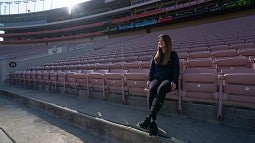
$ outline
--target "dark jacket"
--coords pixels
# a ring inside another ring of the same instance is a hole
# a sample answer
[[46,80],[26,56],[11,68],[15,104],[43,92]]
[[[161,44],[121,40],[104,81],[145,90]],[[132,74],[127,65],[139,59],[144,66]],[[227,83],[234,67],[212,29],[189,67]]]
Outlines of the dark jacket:
[[154,59],[155,53],[154,56],[152,58],[151,62],[150,71],[147,77],[147,80],[150,81],[155,80],[153,79],[163,80],[167,80],[172,81],[177,85],[178,85],[179,69],[180,71],[179,64],[179,59],[177,53],[174,51],[172,51],[171,54],[171,58],[167,65],[163,65],[161,64],[165,56],[164,55],[164,54],[161,55],[161,59],[159,63],[157,64],[155,64]]

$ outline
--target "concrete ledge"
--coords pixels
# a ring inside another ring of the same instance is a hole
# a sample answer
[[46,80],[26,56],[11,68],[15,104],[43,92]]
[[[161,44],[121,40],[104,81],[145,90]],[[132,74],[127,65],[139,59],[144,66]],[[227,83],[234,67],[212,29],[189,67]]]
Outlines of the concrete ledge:
[[22,104],[27,106],[31,108],[38,109],[62,119],[70,122],[81,128],[90,130],[95,132],[103,136],[114,139],[118,141],[123,143],[138,142],[155,143],[178,142],[182,142],[177,139],[173,138],[166,139],[155,137],[151,137],[147,134],[134,128],[115,123],[106,120],[98,117],[95,117],[73,110],[53,104],[47,103],[33,98],[27,97],[20,95],[1,90],[1,94],[5,97],[14,101]]

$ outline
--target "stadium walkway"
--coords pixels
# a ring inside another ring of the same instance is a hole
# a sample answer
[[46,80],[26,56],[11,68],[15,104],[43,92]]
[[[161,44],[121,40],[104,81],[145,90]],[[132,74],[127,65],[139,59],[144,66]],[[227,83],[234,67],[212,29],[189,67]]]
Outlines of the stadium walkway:
[[56,118],[46,113],[38,111],[38,110],[27,107],[21,104],[18,104],[12,101],[5,98],[0,98],[0,143],[85,143],[112,143],[115,141],[108,138],[104,138],[100,135],[96,134],[92,134],[89,130],[85,130],[74,126],[73,124],[58,118]]
[[[59,107],[78,115],[79,116],[85,115],[93,118],[96,120],[102,120],[107,123],[107,125],[95,123],[99,126],[93,128],[105,135],[114,134],[119,135],[126,140],[125,142],[133,142],[132,138],[138,138],[137,142],[141,142],[144,138],[144,142],[161,142],[157,139],[151,139],[150,137],[138,136],[140,137],[130,136],[135,134],[125,134],[124,130],[118,130],[117,126],[125,127],[129,124],[135,124],[140,121],[143,120],[147,113],[146,109],[142,107],[129,105],[124,105],[111,102],[103,101],[97,99],[89,98],[86,96],[82,96],[78,97],[69,95],[63,95],[55,93],[47,93],[43,91],[11,86],[1,85],[0,88],[0,98],[7,98],[23,104],[33,108],[42,109],[42,103],[46,103],[52,106]],[[167,142],[183,142],[181,141],[192,143],[224,143],[228,142],[235,143],[251,143],[255,141],[255,134],[254,130],[248,130],[241,128],[237,128],[223,125],[219,122],[214,123],[188,118],[184,115],[172,114],[166,114],[160,113],[158,116],[158,126],[167,132],[167,136],[172,137],[162,141]],[[64,113],[69,121],[78,122],[82,125],[81,121],[77,121],[77,118],[71,117],[72,114],[67,115],[67,112],[62,112],[56,113],[56,111],[45,107],[44,111],[50,112],[52,114],[62,117]],[[34,105],[35,103],[29,100],[23,100],[25,99],[29,99],[41,102],[39,105]],[[96,124],[91,124],[91,127],[85,127],[79,126],[82,128],[91,128]],[[105,133],[105,127],[107,131],[113,133]],[[142,132],[136,131],[138,135]],[[122,138],[118,141],[124,142]]]

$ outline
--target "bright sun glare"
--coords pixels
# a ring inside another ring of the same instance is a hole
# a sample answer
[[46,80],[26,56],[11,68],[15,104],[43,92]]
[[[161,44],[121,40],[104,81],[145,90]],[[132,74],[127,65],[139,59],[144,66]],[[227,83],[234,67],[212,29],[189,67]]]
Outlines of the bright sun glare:
[[54,1],[54,5],[56,5],[56,7],[67,7],[75,5],[79,3],[85,2],[90,0],[56,0],[58,1]]
[[73,8],[76,4],[88,1],[90,0],[59,0],[61,1],[56,1],[55,3],[56,7],[68,7],[68,11],[70,15]]

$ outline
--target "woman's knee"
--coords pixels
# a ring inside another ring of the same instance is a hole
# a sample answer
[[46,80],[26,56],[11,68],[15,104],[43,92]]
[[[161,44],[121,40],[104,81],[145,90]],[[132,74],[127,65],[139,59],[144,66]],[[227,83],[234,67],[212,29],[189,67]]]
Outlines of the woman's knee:
[[169,91],[171,90],[171,82],[168,80],[164,80],[166,81],[163,81],[160,85],[157,90],[157,94],[160,95],[165,94]]
[[156,92],[159,85],[158,86],[158,81],[157,80],[153,80],[149,85],[149,92]]
[[155,86],[151,86],[153,87],[149,87],[149,93],[156,93],[157,91],[157,87]]

